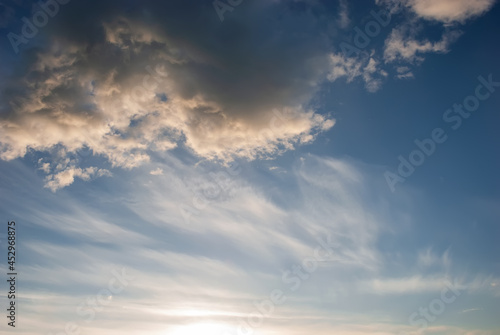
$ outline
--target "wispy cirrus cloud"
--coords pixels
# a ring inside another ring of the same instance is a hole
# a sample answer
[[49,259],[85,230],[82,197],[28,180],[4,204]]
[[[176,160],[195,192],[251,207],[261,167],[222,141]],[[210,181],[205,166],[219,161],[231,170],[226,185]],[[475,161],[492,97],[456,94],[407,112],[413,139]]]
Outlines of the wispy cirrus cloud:
[[[265,182],[249,184],[244,173],[233,176],[229,189],[215,197],[186,223],[179,208],[192,202],[193,188],[206,186],[215,166],[207,163],[193,167],[166,153],[159,162],[138,168],[150,172],[152,167],[164,169],[163,176],[131,171],[115,178],[128,181],[98,188],[89,184],[82,185],[93,189],[92,202],[81,201],[72,196],[65,197],[60,206],[49,211],[30,201],[24,217],[33,233],[26,234],[27,251],[34,255],[24,266],[27,279],[24,296],[30,307],[23,312],[30,320],[26,329],[34,335],[40,329],[59,331],[69,321],[76,322],[83,330],[97,334],[111,333],[127,320],[128,333],[138,334],[146,328],[151,334],[193,330],[200,324],[218,325],[231,333],[255,309],[254,304],[267,296],[274,289],[284,290],[288,299],[265,320],[262,332],[284,331],[283,320],[294,323],[298,335],[313,328],[323,335],[335,330],[348,334],[386,333],[416,330],[396,317],[409,296],[439,293],[445,281],[452,280],[457,276],[446,271],[451,263],[449,253],[439,254],[426,247],[414,255],[414,264],[402,260],[396,267],[405,269],[404,276],[391,275],[392,259],[380,248],[380,237],[405,221],[409,209],[403,205],[393,206],[383,180],[378,181],[370,167],[352,161],[307,155],[298,160],[285,177],[293,192],[280,193],[281,199],[276,199]],[[113,269],[122,267],[135,277],[121,294],[113,294],[91,322],[86,322],[89,314],[75,311],[104,288]],[[291,271],[289,279],[300,280],[292,271],[319,246],[318,237],[330,246],[332,253],[292,291],[290,281],[283,281],[283,271]],[[494,291],[498,279],[493,276],[483,275],[463,281],[469,286],[468,295]],[[353,309],[367,304],[381,305],[388,316],[381,320],[378,313]],[[125,199],[107,200],[108,187],[117,188],[129,195]],[[39,233],[66,236],[65,242],[40,240]],[[457,334],[465,334],[461,328],[438,326]],[[51,317],[41,319],[39,310],[52,310]],[[32,192],[54,196],[51,192],[41,189]],[[410,275],[416,266],[422,273]],[[98,203],[107,203],[102,209]]]

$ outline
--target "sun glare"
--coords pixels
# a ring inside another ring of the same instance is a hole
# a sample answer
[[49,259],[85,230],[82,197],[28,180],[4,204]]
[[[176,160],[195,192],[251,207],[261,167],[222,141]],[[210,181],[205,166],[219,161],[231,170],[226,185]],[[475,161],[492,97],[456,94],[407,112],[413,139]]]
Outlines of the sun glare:
[[208,322],[206,323],[198,323],[182,326],[177,327],[173,332],[168,334],[177,335],[196,335],[200,334],[207,335],[223,335],[225,331],[230,331],[230,326],[220,323],[216,323]]

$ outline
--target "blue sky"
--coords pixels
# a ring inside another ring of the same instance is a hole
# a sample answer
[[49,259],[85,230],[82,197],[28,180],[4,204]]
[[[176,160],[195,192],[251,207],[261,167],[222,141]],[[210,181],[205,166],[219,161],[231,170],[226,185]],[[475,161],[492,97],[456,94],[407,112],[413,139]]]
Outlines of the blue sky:
[[[500,8],[494,0],[258,1],[70,1],[0,1],[0,216],[3,221],[15,220],[17,229],[17,316],[15,329],[2,320],[1,331],[23,334],[145,334],[192,335],[281,334],[500,335],[499,186],[498,130],[500,98],[500,48],[498,40]],[[7,254],[6,225],[0,233],[0,248]],[[0,302],[5,314],[9,299],[2,293]],[[8,272],[6,260],[0,264],[3,279]]]

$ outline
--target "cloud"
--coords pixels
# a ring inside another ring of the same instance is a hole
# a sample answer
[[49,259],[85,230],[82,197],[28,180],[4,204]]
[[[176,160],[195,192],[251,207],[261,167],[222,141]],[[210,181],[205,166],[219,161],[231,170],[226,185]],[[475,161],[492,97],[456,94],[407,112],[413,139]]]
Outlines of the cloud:
[[338,23],[340,27],[344,29],[348,27],[351,21],[350,22],[349,13],[349,9],[348,5],[347,0],[339,0],[339,6]]
[[381,294],[410,294],[426,292],[435,292],[444,288],[447,281],[450,281],[445,277],[440,276],[430,277],[414,276],[405,278],[375,279],[360,284],[360,289],[370,293]]
[[478,292],[484,292],[499,299],[500,295],[500,278],[490,275],[483,275],[479,274],[468,284],[471,290]]
[[[261,328],[263,333],[305,334],[312,329],[319,334],[398,334],[405,329],[410,333],[416,329],[407,325],[409,311],[415,309],[414,300],[407,295],[429,296],[429,302],[438,297],[448,276],[441,274],[408,275],[415,265],[402,259],[394,272],[386,270],[393,260],[387,258],[387,238],[404,240],[415,236],[394,236],[394,230],[408,224],[400,215],[419,222],[419,217],[408,211],[415,203],[405,207],[404,193],[392,199],[379,172],[359,162],[308,155],[298,159],[287,175],[271,184],[265,179],[250,177],[252,164],[244,163],[230,175],[224,191],[214,192],[214,176],[225,171],[212,162],[203,162],[195,166],[178,159],[171,153],[163,153],[157,162],[117,174],[115,182],[101,187],[86,184],[82,187],[92,191],[91,197],[81,199],[81,192],[62,191],[56,194],[34,186],[36,175],[18,161],[12,163],[22,167],[10,170],[5,179],[8,185],[21,185],[26,194],[22,204],[4,191],[1,204],[8,214],[36,228],[26,230],[25,238],[31,257],[25,260],[25,293],[20,301],[26,305],[27,334],[62,331],[67,322],[76,322],[84,332],[95,334],[118,334],[126,323],[127,332],[133,334],[162,334],[180,330],[180,326],[201,323],[216,323],[228,326],[230,332],[235,332],[238,322],[255,310],[254,303],[266,299],[272,290],[280,289],[287,295],[287,301],[274,309]],[[300,264],[314,253],[319,237],[329,240],[334,253],[328,262],[321,262],[295,292],[282,280],[282,272]],[[114,270],[123,268],[134,277],[122,292],[105,301],[110,303],[96,311],[96,317],[91,323],[75,309],[106,288]],[[460,296],[465,306],[477,306],[477,299],[487,293],[488,299],[493,299],[498,278],[484,276],[471,281],[473,289]],[[184,205],[192,205],[195,194],[204,195],[208,203],[199,207],[188,223],[184,220],[181,209]],[[458,327],[441,326],[428,328],[426,333],[469,334]],[[420,252],[422,259],[441,260],[441,255],[424,248]],[[149,171],[160,168],[165,172],[161,178],[151,178]],[[55,238],[47,242],[43,236],[61,236],[65,239]],[[108,194],[123,194],[118,199]],[[388,316],[380,320],[380,312]],[[473,334],[489,334],[475,330]],[[0,265],[0,271],[6,270],[5,265]],[[375,313],[372,306],[380,306]],[[171,328],[166,329],[165,319]]]
[[[348,83],[360,78],[369,92],[378,91],[388,75],[384,65],[401,62],[416,64],[422,62],[425,54],[433,52],[445,53],[460,33],[448,28],[439,41],[430,41],[419,36],[412,24],[395,27],[387,39],[382,60],[375,52],[357,57],[347,57],[331,52],[331,40],[319,32],[327,21],[337,18],[317,16],[284,2],[256,1],[234,15],[228,15],[222,24],[216,14],[207,16],[205,4],[189,5],[181,1],[162,2],[142,1],[140,12],[132,4],[124,6],[114,1],[103,3],[91,0],[86,5],[73,1],[38,34],[43,43],[33,43],[21,53],[18,63],[19,69],[1,83],[0,124],[0,159],[7,160],[23,157],[33,150],[51,155],[38,166],[42,172],[50,171],[46,179],[53,190],[69,185],[75,178],[90,179],[107,173],[90,173],[95,166],[81,165],[79,160],[65,163],[68,170],[59,167],[61,149],[69,156],[85,149],[93,155],[104,159],[112,167],[131,169],[148,163],[153,155],[180,147],[201,159],[218,160],[226,163],[236,158],[253,159],[274,157],[301,145],[313,143],[318,135],[333,128],[335,120],[311,107],[314,97],[322,83],[345,78]],[[489,8],[484,0],[451,6],[448,1],[442,1],[440,6],[432,5],[433,13],[457,6],[463,13],[478,13]],[[340,27],[348,25],[348,2],[339,1]],[[413,78],[413,73],[409,70],[394,76],[399,79]],[[423,1],[413,1],[416,12],[423,12]],[[274,24],[256,24],[262,16]]]
[[359,77],[364,81],[366,89],[370,92],[375,92],[380,89],[382,83],[382,79],[388,75],[384,70],[379,68],[379,62],[373,57],[348,57],[339,53],[330,55],[330,66],[331,68],[327,78],[332,82],[340,78],[345,77],[348,83]]
[[412,79],[414,78],[414,74],[411,71],[409,67],[405,66],[401,66],[396,68],[397,75],[395,76],[399,79]]
[[461,311],[462,314],[467,313],[478,311],[482,311],[484,309],[482,308],[472,308],[470,309],[466,309]]
[[157,175],[155,176],[162,175],[163,175],[163,169],[159,168],[158,168],[154,170],[151,170],[150,173],[152,175]]
[[[472,1],[458,0],[376,0],[377,5],[386,5],[394,16],[398,14],[405,16],[405,22],[395,26],[385,41],[383,56],[384,63],[394,63],[421,64],[425,58],[425,54],[434,53],[446,53],[450,51],[450,46],[459,38],[462,33],[457,27],[457,23],[463,23],[467,20],[474,18],[490,10],[495,0],[476,0]],[[442,30],[441,39],[432,41],[420,35],[428,20],[439,22]],[[415,77],[411,71],[400,72],[400,66],[395,77],[399,79],[407,79]]]
[[54,192],[59,189],[67,186],[73,183],[75,176],[83,180],[87,181],[94,177],[111,176],[111,174],[108,170],[104,169],[99,169],[95,167],[89,167],[84,169],[80,168],[71,167],[52,175],[49,175],[46,179],[46,183],[45,187],[49,188]]
[[[314,254],[314,250],[318,245],[317,238],[330,239],[334,245],[335,253],[326,267],[342,267],[362,271],[372,271],[382,265],[382,260],[375,248],[375,242],[383,220],[371,205],[358,203],[358,194],[363,194],[366,187],[358,170],[351,163],[309,156],[297,162],[295,169],[286,174],[282,174],[287,183],[298,184],[297,189],[277,202],[271,200],[272,196],[262,192],[261,187],[249,187],[243,175],[227,174],[223,177],[224,170],[214,172],[200,165],[196,168],[190,168],[170,157],[163,167],[165,177],[147,184],[145,189],[136,192],[129,207],[142,220],[160,227],[169,227],[195,234],[202,234],[211,240],[229,246],[237,246],[242,250],[238,254],[252,264],[260,264],[259,268],[276,272],[276,264],[301,261],[305,257]],[[303,200],[297,203],[296,195]],[[179,172],[169,173],[172,168]]]
[[440,257],[433,252],[432,248],[429,247],[423,250],[419,251],[417,258],[417,265],[423,268],[434,266],[434,265],[443,266],[444,269],[449,270],[451,266],[451,260],[449,254],[449,249],[444,252],[441,257]]
[[467,20],[481,15],[490,10],[496,0],[410,0],[405,2],[417,15],[426,19],[439,21],[447,23],[454,22],[458,22],[462,23]]
[[403,11],[408,10],[418,18],[427,20],[438,21],[446,24],[463,23],[468,20],[475,18],[485,13],[491,9],[495,3],[495,0],[409,0],[376,0],[377,4],[384,4],[388,6],[394,14]]
[[[60,15],[40,34],[46,33],[47,43],[35,51],[25,50],[23,60],[25,70],[8,79],[10,86],[3,90],[0,123],[0,158],[6,160],[22,157],[31,150],[51,152],[60,147],[70,154],[84,148],[109,161],[112,167],[135,168],[149,161],[152,152],[161,152],[182,146],[201,158],[229,161],[237,157],[253,159],[278,155],[299,145],[311,143],[317,135],[330,129],[334,124],[334,120],[311,109],[308,105],[324,78],[324,69],[328,66],[327,41],[317,35],[317,20],[285,6],[281,16],[268,28],[276,30],[276,35],[255,22],[260,15],[273,16],[274,5],[260,1],[252,6],[261,6],[258,16],[254,10],[240,11],[242,16],[237,22],[228,18],[223,26],[216,16],[207,15],[204,4],[188,5],[179,0],[164,4],[146,0],[141,11],[111,11],[111,4],[92,3],[84,5],[74,2],[65,7],[65,15]],[[87,179],[87,172],[74,169],[48,179],[52,189],[69,185],[75,176]],[[281,30],[291,31],[286,35],[277,34]]]
[[442,36],[440,41],[432,42],[426,39],[418,40],[416,36],[416,31],[412,27],[406,26],[402,26],[393,30],[385,42],[384,59],[386,63],[395,62],[421,63],[424,59],[423,54],[428,53],[447,53],[449,50],[449,46],[459,37],[461,33],[457,31],[446,31]]

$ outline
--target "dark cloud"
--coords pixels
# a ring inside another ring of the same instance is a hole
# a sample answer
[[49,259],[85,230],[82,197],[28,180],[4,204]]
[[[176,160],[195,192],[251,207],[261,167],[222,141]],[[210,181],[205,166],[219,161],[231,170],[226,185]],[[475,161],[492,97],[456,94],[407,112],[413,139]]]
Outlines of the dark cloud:
[[[295,144],[313,141],[316,133],[331,128],[333,121],[308,109],[307,105],[326,76],[329,64],[329,38],[319,29],[325,19],[311,12],[310,7],[291,6],[287,3],[262,1],[244,3],[227,13],[222,23],[211,3],[203,1],[175,1],[163,2],[73,1],[60,7],[59,12],[39,33],[32,45],[26,45],[18,60],[24,70],[10,77],[11,88],[3,90],[3,101],[9,101],[0,123],[4,133],[0,140],[2,158],[9,159],[24,155],[26,149],[49,150],[56,145],[63,145],[69,152],[86,146],[109,159],[113,165],[133,167],[148,159],[148,150],[164,150],[174,147],[183,137],[188,148],[201,157],[228,159],[237,155],[252,159],[261,155],[272,155],[292,148]],[[280,116],[280,127],[276,125],[276,115]],[[169,99],[157,99],[162,95]]]

